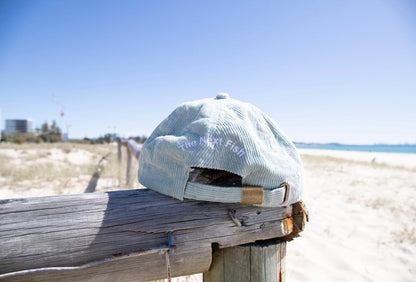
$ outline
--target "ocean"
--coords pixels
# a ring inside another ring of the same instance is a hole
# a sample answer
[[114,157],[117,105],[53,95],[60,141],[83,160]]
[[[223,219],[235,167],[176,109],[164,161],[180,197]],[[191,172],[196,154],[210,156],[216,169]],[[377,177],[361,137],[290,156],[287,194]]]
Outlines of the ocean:
[[383,144],[377,145],[356,145],[336,144],[338,143],[332,144],[315,144],[295,143],[296,148],[315,149],[335,150],[348,151],[353,151],[374,152],[378,152],[401,153],[407,153],[416,154],[416,145],[387,145]]

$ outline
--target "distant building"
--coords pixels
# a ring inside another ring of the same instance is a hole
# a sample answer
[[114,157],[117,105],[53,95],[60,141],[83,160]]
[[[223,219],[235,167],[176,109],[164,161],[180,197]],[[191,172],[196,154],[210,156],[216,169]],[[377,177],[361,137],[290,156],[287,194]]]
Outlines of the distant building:
[[33,132],[32,125],[33,127],[33,121],[29,119],[22,120],[14,119],[6,119],[6,126],[4,131],[4,135],[12,136],[17,133],[26,133]]

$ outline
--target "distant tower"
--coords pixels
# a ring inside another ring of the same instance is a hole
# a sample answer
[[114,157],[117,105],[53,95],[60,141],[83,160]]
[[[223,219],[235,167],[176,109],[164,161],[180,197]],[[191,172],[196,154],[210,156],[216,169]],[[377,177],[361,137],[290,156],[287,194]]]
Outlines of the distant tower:
[[63,141],[65,141],[69,139],[69,128],[72,126],[66,121],[65,114],[63,108],[58,102],[56,97],[53,93],[52,95],[53,99],[56,104],[58,108],[59,113],[61,118],[61,122],[65,127],[65,132],[63,132],[63,127],[62,130],[62,137]]

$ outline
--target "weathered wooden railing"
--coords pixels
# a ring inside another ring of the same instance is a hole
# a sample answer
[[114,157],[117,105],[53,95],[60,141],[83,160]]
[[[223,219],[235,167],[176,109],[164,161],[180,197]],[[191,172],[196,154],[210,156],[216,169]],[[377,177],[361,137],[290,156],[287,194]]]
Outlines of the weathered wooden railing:
[[118,159],[119,165],[121,165],[123,152],[123,145],[126,149],[127,156],[126,161],[127,159],[126,168],[126,186],[130,188],[133,186],[133,176],[135,172],[134,173],[133,164],[133,158],[138,159],[140,155],[141,147],[142,146],[138,144],[133,140],[129,140],[119,139],[117,140],[118,146]]
[[180,201],[160,194],[148,189],[141,189],[104,193],[93,193],[21,199],[0,200],[0,281],[145,281],[200,273],[204,273],[204,281],[284,281],[284,261],[286,249],[286,241],[291,239],[304,229],[306,216],[302,203],[297,203],[291,206],[276,208],[267,208],[238,204],[225,204],[190,200]]

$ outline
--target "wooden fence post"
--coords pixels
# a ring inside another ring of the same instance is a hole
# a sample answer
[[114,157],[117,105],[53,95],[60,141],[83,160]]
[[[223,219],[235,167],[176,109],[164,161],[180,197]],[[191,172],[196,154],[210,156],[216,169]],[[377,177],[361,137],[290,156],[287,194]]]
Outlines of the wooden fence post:
[[202,275],[205,282],[217,282],[236,281],[247,282],[251,281],[278,282],[285,281],[285,267],[286,245],[286,241],[282,240],[270,240],[259,243],[254,243],[222,249],[216,249],[213,253],[212,263],[210,269]]
[[127,154],[127,160],[126,177],[126,186],[130,188],[132,187],[132,179],[133,171],[132,158],[132,154],[128,148],[126,148]]
[[118,149],[118,186],[121,187],[122,179],[121,173],[122,155],[122,142],[120,138],[117,139]]
[[117,140],[118,146],[118,163],[121,164],[122,160],[122,143],[121,139],[119,139]]
[[132,170],[134,169],[133,164],[133,156],[138,160],[140,155],[141,149],[141,145],[137,144],[134,140],[125,140],[119,139],[117,140],[118,144],[118,152],[119,174],[119,180],[120,186],[122,181],[121,178],[121,174],[122,152],[124,146],[125,148],[127,157],[126,160],[127,161],[126,166],[126,186],[129,188],[133,188],[133,180],[132,178],[135,172]]

